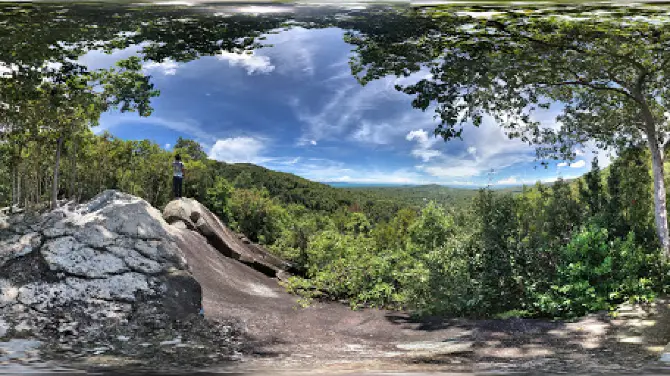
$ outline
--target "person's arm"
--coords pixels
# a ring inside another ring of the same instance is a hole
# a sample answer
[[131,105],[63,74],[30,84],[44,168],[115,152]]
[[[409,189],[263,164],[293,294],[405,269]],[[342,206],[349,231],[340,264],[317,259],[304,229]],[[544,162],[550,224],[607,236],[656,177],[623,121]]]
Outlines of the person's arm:
[[184,180],[186,176],[186,171],[187,171],[184,164],[183,163],[182,161],[182,175]]

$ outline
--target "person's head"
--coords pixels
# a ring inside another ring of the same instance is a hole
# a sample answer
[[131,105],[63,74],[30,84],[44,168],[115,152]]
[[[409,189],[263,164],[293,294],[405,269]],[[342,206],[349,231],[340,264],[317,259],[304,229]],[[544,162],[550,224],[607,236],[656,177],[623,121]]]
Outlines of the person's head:
[[181,161],[181,157],[180,154],[176,154],[175,156],[175,160],[177,161]]

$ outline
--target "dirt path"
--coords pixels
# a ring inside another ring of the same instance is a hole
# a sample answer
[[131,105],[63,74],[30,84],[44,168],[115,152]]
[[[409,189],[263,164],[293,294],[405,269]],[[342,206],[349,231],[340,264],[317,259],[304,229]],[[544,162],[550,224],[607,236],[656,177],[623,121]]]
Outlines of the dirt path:
[[617,318],[594,314],[572,323],[522,319],[498,320],[432,319],[414,323],[406,313],[369,309],[354,312],[344,305],[319,303],[307,308],[300,308],[295,297],[286,293],[276,281],[238,262],[214,252],[193,252],[186,255],[196,277],[202,285],[205,315],[210,318],[236,318],[243,321],[253,339],[253,351],[235,370],[255,370],[327,372],[372,371],[474,372],[487,371],[606,372],[638,372],[642,369],[660,370],[663,365],[657,361],[659,353],[670,339],[670,309],[666,301],[644,310],[638,307],[622,307]]

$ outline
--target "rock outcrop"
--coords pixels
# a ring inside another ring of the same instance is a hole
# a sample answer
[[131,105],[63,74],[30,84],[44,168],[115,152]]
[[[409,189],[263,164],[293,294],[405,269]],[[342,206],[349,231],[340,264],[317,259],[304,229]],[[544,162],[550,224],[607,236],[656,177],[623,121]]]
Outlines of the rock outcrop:
[[[283,279],[288,276],[293,269],[292,264],[273,255],[259,245],[251,242],[243,236],[235,233],[222,223],[218,217],[212,213],[204,206],[196,200],[187,198],[182,198],[171,202],[164,208],[163,215],[166,221],[181,230],[192,230],[204,236],[210,245],[226,256],[243,263],[268,276]],[[185,243],[182,247],[188,247]]]
[[[69,330],[68,325],[95,331],[96,324],[111,320],[123,323],[139,312],[149,315],[157,321],[180,319],[197,314],[201,307],[201,287],[191,274],[184,257],[171,233],[173,228],[164,221],[160,212],[141,199],[109,189],[85,204],[65,206],[40,216],[29,217],[25,214],[9,217],[6,228],[0,230],[0,315],[6,322],[5,335],[11,335],[21,331],[40,331],[55,325],[58,331]],[[66,315],[69,319],[54,323],[54,318]]]

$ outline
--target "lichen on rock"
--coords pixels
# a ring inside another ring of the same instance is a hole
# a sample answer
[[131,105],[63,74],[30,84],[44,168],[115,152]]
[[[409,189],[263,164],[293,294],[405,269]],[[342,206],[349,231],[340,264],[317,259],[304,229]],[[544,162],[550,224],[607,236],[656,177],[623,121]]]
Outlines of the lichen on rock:
[[[138,310],[137,306],[150,307],[160,317],[176,319],[198,314],[201,306],[201,293],[199,285],[190,273],[185,259],[170,232],[170,225],[164,221],[160,212],[138,197],[108,189],[87,203],[79,205],[70,204],[38,216],[23,215],[8,220],[10,226],[0,232],[0,315],[6,318],[10,333],[18,325],[29,325],[34,332],[38,332],[50,323],[54,312],[68,312],[74,316],[81,315],[100,318],[128,319]],[[36,316],[27,319],[28,314]]]

